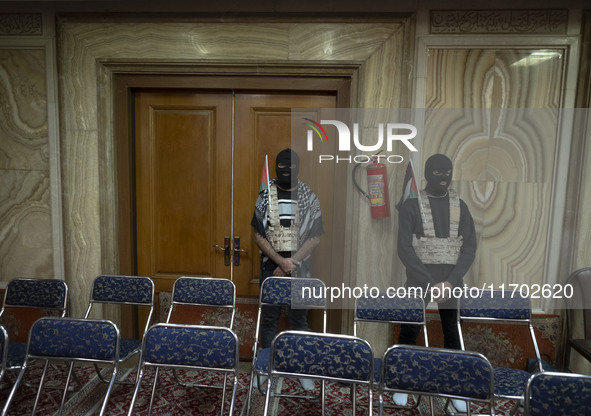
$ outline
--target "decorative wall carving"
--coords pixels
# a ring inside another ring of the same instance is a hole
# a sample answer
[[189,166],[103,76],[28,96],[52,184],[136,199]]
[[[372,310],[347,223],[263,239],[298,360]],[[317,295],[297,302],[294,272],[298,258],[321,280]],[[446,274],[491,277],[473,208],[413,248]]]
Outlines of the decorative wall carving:
[[512,33],[565,34],[568,20],[568,10],[555,10],[432,10],[430,16],[430,32],[441,34],[491,34],[495,33],[504,34]]
[[23,14],[14,14],[0,13],[0,35],[6,35],[35,36],[43,34],[43,21],[41,13]]

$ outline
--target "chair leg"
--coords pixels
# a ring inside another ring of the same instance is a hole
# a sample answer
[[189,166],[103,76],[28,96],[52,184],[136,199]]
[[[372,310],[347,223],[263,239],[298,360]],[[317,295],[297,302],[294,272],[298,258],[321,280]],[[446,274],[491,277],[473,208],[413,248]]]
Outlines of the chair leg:
[[118,372],[118,368],[115,364],[109,385],[106,394],[105,392],[105,397],[99,415],[102,416],[104,415],[106,410],[110,395],[116,380]]
[[[320,396],[321,404],[321,412],[322,416],[326,415],[325,414],[325,380],[321,380],[321,398]],[[353,412],[353,415],[355,415],[355,412]],[[354,403],[353,406],[354,408]]]
[[136,381],[136,387],[135,387],[131,402],[130,407],[128,414],[128,416],[133,416],[133,411],[137,397],[139,393],[140,388],[143,375],[143,369],[141,369]]
[[12,388],[7,399],[2,411],[2,416],[6,416],[8,412],[9,407],[21,382],[25,372],[26,371],[27,363],[25,362],[22,367]]
[[220,416],[223,416],[224,414],[223,412],[225,403],[226,387],[227,378],[227,374],[224,374],[224,377],[222,389],[222,399],[220,412]]
[[[356,415],[356,386],[353,382],[353,384],[351,384],[351,390],[352,408],[352,415]],[[324,399],[324,395],[323,393],[323,397]]]
[[234,411],[234,407],[236,394],[238,383],[238,376],[235,374],[233,378],[233,385],[231,399],[229,414],[229,416],[233,416],[232,415]]
[[157,390],[158,379],[159,369],[157,366],[155,369],[154,382],[151,394],[148,412],[148,416],[152,415],[151,414],[153,402],[155,396],[156,388]]
[[59,409],[59,413],[57,414],[61,415],[63,411],[63,408],[65,403],[69,385],[72,376],[75,362],[71,362],[70,364],[69,362],[69,368],[65,386],[62,396],[62,398]]
[[271,395],[272,383],[272,378],[270,374],[269,377],[267,381],[268,385],[267,386],[267,390],[265,399],[265,403],[263,416],[267,416],[269,413],[268,414],[270,403]]
[[37,405],[39,400],[47,370],[49,366],[49,362],[50,361],[46,360],[41,378],[40,380],[38,389],[34,404],[33,405],[33,409],[31,414],[32,416],[35,414]]

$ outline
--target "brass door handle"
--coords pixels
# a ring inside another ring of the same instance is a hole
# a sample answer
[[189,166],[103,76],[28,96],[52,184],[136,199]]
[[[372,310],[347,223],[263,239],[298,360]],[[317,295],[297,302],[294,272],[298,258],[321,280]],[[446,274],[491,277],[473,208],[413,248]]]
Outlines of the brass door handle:
[[234,258],[234,263],[235,267],[240,265],[240,253],[248,254],[248,251],[240,248],[240,237],[235,235],[234,240],[234,253],[235,251]]
[[224,252],[224,265],[226,266],[230,266],[231,257],[230,246],[230,238],[231,237],[228,236],[224,237],[224,246],[221,246],[217,244],[212,245],[212,247]]

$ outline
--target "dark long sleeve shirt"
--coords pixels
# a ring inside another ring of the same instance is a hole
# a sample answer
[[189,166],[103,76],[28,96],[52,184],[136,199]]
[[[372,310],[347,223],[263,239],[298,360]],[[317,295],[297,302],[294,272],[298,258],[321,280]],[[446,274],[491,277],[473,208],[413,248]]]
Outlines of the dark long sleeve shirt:
[[[406,286],[419,286],[424,288],[429,284],[433,285],[442,282],[447,281],[455,287],[462,286],[464,276],[468,271],[474,261],[477,243],[473,219],[466,204],[460,199],[460,220],[458,234],[464,238],[457,263],[453,265],[436,264],[426,265],[419,259],[412,245],[413,234],[420,238],[424,236],[422,220],[417,199],[407,199],[400,208],[399,215],[398,244],[397,252],[406,268],[407,278]],[[436,237],[443,238],[449,237],[449,196],[442,198],[429,198],[431,207]]]

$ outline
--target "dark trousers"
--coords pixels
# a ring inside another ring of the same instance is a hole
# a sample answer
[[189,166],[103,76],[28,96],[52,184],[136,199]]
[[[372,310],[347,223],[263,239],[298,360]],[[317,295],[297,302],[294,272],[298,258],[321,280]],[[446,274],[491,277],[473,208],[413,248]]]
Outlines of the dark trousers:
[[[444,348],[455,349],[461,349],[460,339],[457,324],[457,316],[458,312],[456,299],[452,299],[438,305],[438,309],[444,338]],[[403,344],[412,345],[416,345],[416,340],[421,330],[420,326],[416,325],[401,324],[399,339],[398,343]]]
[[[270,348],[273,340],[278,332],[278,325],[281,315],[282,306],[268,305],[264,305],[261,310],[261,316],[260,337],[262,348]],[[287,312],[290,330],[298,330],[305,331],[309,330],[307,318],[308,309],[293,309],[287,306]],[[263,281],[266,277],[272,276],[277,265],[273,262],[269,260],[261,267],[261,276],[260,285]]]

